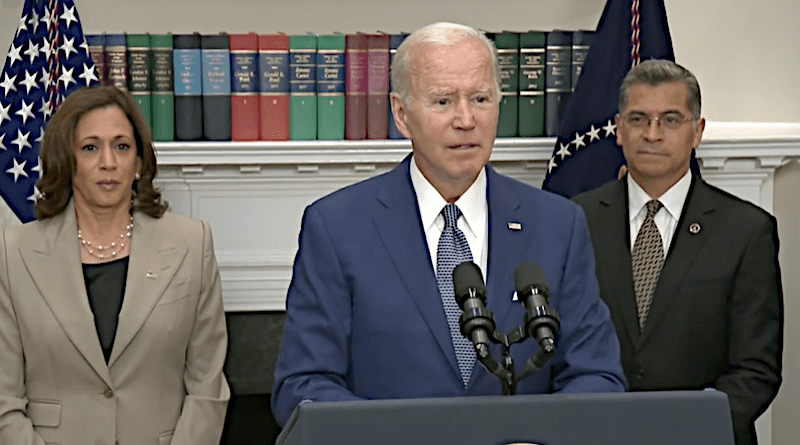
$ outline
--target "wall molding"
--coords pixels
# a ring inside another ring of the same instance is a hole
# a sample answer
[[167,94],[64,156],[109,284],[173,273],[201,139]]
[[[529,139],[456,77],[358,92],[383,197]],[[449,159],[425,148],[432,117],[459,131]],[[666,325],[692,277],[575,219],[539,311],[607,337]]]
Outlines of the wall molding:
[[[226,311],[281,311],[285,309],[285,294],[289,284],[303,209],[313,201],[339,188],[387,171],[411,152],[410,142],[406,140],[373,141],[203,142],[178,142],[156,143],[159,168],[158,182],[174,212],[208,221],[212,227],[222,283]],[[709,122],[697,154],[704,178],[709,182],[772,211],[774,173],[777,168],[800,157],[800,124],[716,123]],[[535,186],[541,185],[555,142],[555,138],[499,138],[495,143],[490,163],[499,172]]]

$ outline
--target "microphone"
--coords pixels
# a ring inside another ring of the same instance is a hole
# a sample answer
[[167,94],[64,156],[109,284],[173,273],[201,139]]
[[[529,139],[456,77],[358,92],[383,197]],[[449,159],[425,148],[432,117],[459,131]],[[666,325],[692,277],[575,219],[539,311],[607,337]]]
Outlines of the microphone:
[[518,299],[526,309],[525,322],[525,327],[527,334],[538,342],[546,353],[551,353],[555,351],[554,338],[560,324],[557,312],[548,306],[549,288],[542,267],[535,262],[529,261],[519,265],[514,272],[514,280]]
[[461,332],[464,336],[471,340],[474,346],[478,359],[489,357],[489,349],[490,337],[496,328],[491,311],[485,307],[486,299],[486,291],[481,271],[477,265],[469,260],[458,265],[453,272],[454,289],[456,302],[463,311],[459,321]]

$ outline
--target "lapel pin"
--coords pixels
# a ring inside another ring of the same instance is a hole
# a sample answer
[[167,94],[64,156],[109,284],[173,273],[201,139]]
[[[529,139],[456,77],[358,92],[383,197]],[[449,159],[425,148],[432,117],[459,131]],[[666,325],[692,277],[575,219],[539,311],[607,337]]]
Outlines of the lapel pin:
[[157,274],[151,271],[147,271],[146,276],[148,278],[155,279],[157,278]]
[[522,230],[522,225],[518,222],[508,222],[508,228],[511,230],[519,231]]
[[692,234],[697,234],[701,231],[701,227],[700,224],[695,222],[696,223],[691,223],[689,226],[689,232]]

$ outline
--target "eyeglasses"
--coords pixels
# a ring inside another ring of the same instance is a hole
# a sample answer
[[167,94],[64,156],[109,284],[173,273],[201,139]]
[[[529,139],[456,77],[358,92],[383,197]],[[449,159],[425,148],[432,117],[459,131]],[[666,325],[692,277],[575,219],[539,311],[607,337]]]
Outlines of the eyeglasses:
[[655,120],[658,125],[667,130],[675,130],[685,123],[694,120],[693,118],[688,118],[677,112],[670,112],[664,113],[659,116],[650,116],[646,114],[638,112],[631,112],[621,118],[633,128],[642,129],[649,128],[651,120]]

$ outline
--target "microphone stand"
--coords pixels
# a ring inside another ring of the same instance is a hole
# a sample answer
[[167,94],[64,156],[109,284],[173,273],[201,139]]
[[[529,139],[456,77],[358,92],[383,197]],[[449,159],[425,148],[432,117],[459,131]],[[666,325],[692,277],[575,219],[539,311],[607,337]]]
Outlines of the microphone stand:
[[523,327],[519,326],[506,334],[499,330],[494,330],[490,338],[493,342],[502,345],[502,361],[498,362],[490,353],[488,347],[484,344],[475,345],[477,359],[489,372],[497,377],[500,381],[504,395],[514,395],[519,380],[539,370],[555,352],[555,346],[551,339],[546,339],[537,351],[532,357],[528,359],[520,373],[516,375],[513,359],[510,354],[510,346],[523,341],[528,337]]

